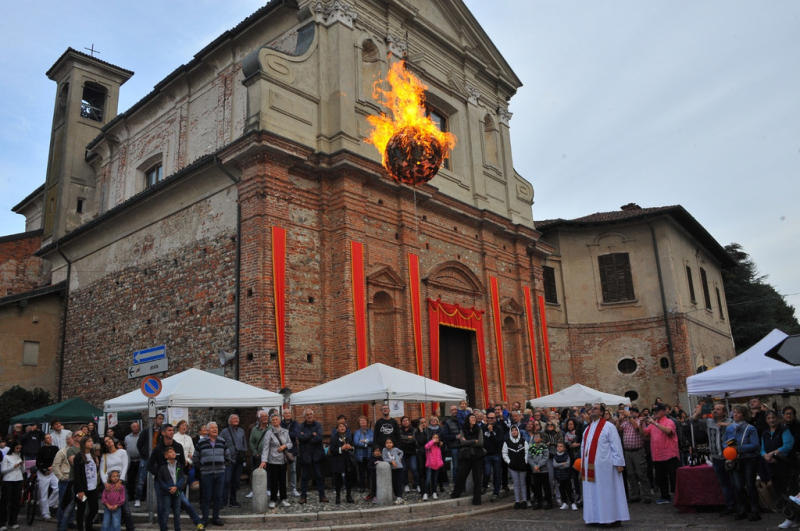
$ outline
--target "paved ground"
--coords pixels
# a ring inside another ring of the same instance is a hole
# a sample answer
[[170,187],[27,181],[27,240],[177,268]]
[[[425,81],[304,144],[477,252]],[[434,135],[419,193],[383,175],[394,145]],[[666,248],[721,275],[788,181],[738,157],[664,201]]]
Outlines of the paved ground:
[[[533,529],[561,531],[574,530],[586,531],[592,529],[583,523],[582,512],[554,510],[549,511],[513,510],[508,499],[493,503],[484,502],[482,506],[473,508],[464,496],[457,502],[448,500],[440,503],[412,504],[387,511],[375,510],[346,511],[344,505],[338,511],[301,515],[274,514],[254,519],[232,510],[223,510],[223,520],[227,523],[223,528],[209,527],[210,531],[315,529],[332,530],[382,529],[401,526],[404,531],[430,531],[434,529],[471,529],[490,531]],[[775,529],[784,519],[778,514],[764,513],[762,522],[735,521],[730,517],[720,518],[716,511],[682,515],[670,505],[631,505],[631,521],[623,525],[623,529],[648,531],[681,528],[718,530],[760,530]],[[38,520],[29,528],[23,521],[20,531],[55,531],[55,523]],[[158,525],[137,524],[139,530],[158,530]],[[187,531],[194,529],[190,522],[182,520],[182,530]],[[94,528],[99,531],[99,525]]]

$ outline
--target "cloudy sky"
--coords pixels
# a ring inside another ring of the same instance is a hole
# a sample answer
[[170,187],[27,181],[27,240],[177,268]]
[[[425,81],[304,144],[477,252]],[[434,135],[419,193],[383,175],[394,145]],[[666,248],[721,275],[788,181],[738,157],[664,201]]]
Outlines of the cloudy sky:
[[[635,202],[644,207],[681,204],[722,244],[738,241],[791,304],[800,305],[800,213],[797,204],[800,199],[800,2],[789,0],[757,2],[750,0],[608,0],[601,2],[565,0],[465,0],[524,85],[511,102],[515,169],[535,185],[534,219],[573,218]],[[24,220],[9,209],[44,181],[56,86],[44,74],[68,46],[81,50],[94,44],[101,59],[137,72],[121,89],[120,111],[127,109],[176,67],[189,61],[202,47],[260,7],[266,0],[193,0],[106,2],[0,2],[0,97],[6,104],[0,107],[0,235],[24,231]]]

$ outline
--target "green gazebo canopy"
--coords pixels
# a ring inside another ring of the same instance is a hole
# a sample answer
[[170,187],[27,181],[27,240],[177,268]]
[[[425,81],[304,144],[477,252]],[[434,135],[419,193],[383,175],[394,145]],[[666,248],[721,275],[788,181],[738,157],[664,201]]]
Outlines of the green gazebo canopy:
[[[10,419],[11,424],[21,423],[22,425],[37,423],[49,423],[54,419],[59,419],[63,424],[72,423],[87,422],[95,418],[99,418],[103,416],[102,410],[92,405],[81,398],[74,398],[65,401],[15,416]],[[119,414],[119,421],[136,420],[141,419],[141,414],[136,412],[128,412]]]

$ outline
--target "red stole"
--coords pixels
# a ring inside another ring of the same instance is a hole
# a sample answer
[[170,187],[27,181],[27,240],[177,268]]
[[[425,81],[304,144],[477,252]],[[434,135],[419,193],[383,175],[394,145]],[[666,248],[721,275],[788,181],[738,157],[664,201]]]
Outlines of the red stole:
[[606,422],[605,418],[600,418],[592,437],[590,444],[585,447],[582,465],[581,467],[582,479],[586,481],[593,482],[595,481],[595,461],[599,437],[603,429]]

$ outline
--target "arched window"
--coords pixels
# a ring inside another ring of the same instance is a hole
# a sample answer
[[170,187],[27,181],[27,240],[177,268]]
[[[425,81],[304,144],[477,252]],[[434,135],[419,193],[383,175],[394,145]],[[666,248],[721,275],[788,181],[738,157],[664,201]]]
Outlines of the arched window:
[[484,118],[484,139],[485,159],[486,163],[496,166],[499,166],[499,160],[496,133],[497,135],[497,129],[494,120],[488,113]]
[[101,85],[91,82],[87,82],[84,86],[81,104],[81,116],[90,120],[99,122],[103,122],[105,104],[107,92],[106,88]]
[[381,61],[380,52],[378,48],[372,40],[367,39],[362,42],[361,59],[360,84],[360,96],[363,101],[374,101],[373,92],[373,86],[376,81],[380,80],[381,76]]

